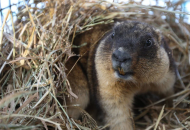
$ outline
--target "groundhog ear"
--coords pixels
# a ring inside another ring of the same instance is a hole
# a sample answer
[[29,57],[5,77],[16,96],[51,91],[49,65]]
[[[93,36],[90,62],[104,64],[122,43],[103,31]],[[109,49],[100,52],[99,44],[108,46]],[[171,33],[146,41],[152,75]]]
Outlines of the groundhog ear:
[[163,38],[161,31],[158,29],[154,29],[158,37],[158,42],[161,46],[162,42],[162,38]]

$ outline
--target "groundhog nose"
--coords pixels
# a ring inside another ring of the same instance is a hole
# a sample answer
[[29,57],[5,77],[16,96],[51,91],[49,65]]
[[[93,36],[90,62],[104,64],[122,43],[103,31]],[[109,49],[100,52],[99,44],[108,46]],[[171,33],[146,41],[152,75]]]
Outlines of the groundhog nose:
[[123,51],[119,50],[115,50],[112,55],[112,60],[118,62],[122,62],[120,63],[124,62],[128,62],[131,61],[131,57],[129,53],[125,51],[121,50]]
[[133,73],[131,69],[131,65],[132,61],[131,63],[132,59],[131,56],[128,52],[127,50],[121,49],[117,49],[119,50],[115,50],[112,55],[112,66],[115,71],[118,75],[119,76],[123,75],[124,76],[131,74],[130,75]]

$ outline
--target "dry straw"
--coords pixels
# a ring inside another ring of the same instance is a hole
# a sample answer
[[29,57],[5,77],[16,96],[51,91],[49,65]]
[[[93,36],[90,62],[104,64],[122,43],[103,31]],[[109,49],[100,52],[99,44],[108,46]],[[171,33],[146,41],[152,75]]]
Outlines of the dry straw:
[[[59,102],[57,99],[66,96],[78,97],[71,90],[65,71],[65,64],[69,58],[73,56],[71,49],[82,47],[73,45],[73,41],[76,35],[87,30],[93,29],[93,26],[100,24],[107,24],[112,22],[116,19],[125,20],[136,20],[146,22],[159,29],[164,35],[173,51],[174,57],[179,70],[178,77],[175,87],[176,94],[172,96],[174,100],[174,108],[169,108],[155,105],[166,100],[164,99],[138,110],[142,113],[137,115],[135,119],[136,129],[140,130],[145,129],[147,130],[152,129],[166,130],[171,129],[190,129],[189,113],[190,75],[190,69],[189,65],[190,61],[189,49],[190,33],[190,28],[189,24],[185,23],[184,19],[187,13],[180,12],[182,0],[176,3],[166,2],[166,7],[152,6],[145,6],[140,4],[144,1],[138,2],[131,1],[128,3],[113,3],[104,1],[60,0],[47,0],[45,1],[35,1],[35,4],[44,4],[43,8],[32,7],[26,4],[20,7],[17,22],[12,24],[12,32],[5,31],[5,24],[8,16],[12,17],[10,11],[8,11],[1,30],[0,45],[0,90],[1,94],[0,101],[0,128],[3,129],[60,129],[71,129],[75,128],[82,129],[86,129],[97,128],[96,124],[92,118],[84,111],[84,115],[83,122],[71,119],[67,116],[67,108],[66,103]],[[100,129],[105,128],[102,125]]]

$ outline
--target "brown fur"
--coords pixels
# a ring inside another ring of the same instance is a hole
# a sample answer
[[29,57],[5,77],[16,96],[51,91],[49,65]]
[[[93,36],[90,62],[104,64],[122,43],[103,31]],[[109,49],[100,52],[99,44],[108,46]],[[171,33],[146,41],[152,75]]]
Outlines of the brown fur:
[[[84,43],[88,43],[88,46],[79,50],[78,53],[83,54],[87,51],[87,53],[80,61],[82,67],[87,74],[87,78],[89,83],[89,87],[91,99],[91,102],[95,102],[101,109],[105,114],[104,120],[107,125],[108,123],[111,130],[132,130],[134,129],[131,110],[134,96],[138,93],[144,93],[150,91],[158,93],[165,96],[169,96],[173,94],[173,87],[175,80],[175,67],[174,62],[171,55],[171,51],[168,47],[159,31],[146,24],[141,23],[137,22],[121,22],[115,24],[114,29],[112,24],[108,25],[100,25],[96,27],[90,31],[80,35],[76,38],[74,44],[79,45]],[[113,61],[112,56],[115,50],[128,53],[132,60],[130,66],[128,66],[129,62],[128,61],[125,66],[130,68],[127,70],[131,70],[135,73],[126,78],[118,77],[117,70],[113,69]],[[144,50],[140,47],[143,42],[141,41],[146,41],[147,34],[150,34],[152,40],[154,44],[146,50],[146,47]],[[85,105],[89,100],[88,94],[82,97],[79,88],[75,91],[81,99],[87,98]],[[84,93],[89,91],[86,87],[87,83],[83,86],[85,86]],[[115,38],[111,38],[114,31],[116,33],[114,37]],[[80,99],[74,103],[82,103]],[[88,53],[89,47],[90,45],[90,50]]]
[[[66,97],[66,102],[68,106],[68,112],[67,110],[69,116],[75,119],[77,119],[80,115],[83,109],[84,110],[86,108],[89,103],[89,90],[88,85],[87,78],[86,76],[82,70],[80,65],[78,64],[74,65],[76,61],[76,57],[71,57],[73,58],[70,58],[66,65],[67,69],[67,74],[70,70],[70,72],[67,78],[68,78],[72,90],[71,91],[78,96],[77,100],[75,97],[69,96],[71,97]],[[74,66],[73,70],[71,70],[73,66]]]

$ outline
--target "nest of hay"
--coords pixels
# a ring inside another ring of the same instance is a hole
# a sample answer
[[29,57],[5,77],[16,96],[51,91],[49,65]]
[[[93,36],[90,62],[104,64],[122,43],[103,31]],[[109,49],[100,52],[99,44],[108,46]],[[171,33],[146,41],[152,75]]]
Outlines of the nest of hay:
[[[88,114],[84,112],[84,119],[82,122],[69,118],[67,114],[67,105],[59,102],[56,97],[72,96],[75,97],[71,90],[67,79],[65,63],[74,55],[70,49],[78,47],[72,44],[76,35],[91,29],[96,25],[101,24],[107,24],[112,22],[116,19],[123,20],[131,20],[142,21],[148,23],[161,31],[168,41],[171,48],[179,70],[178,79],[175,85],[174,104],[174,108],[167,108],[156,106],[161,100],[146,107],[141,109],[141,114],[137,115],[135,122],[137,130],[146,129],[190,129],[189,113],[190,75],[190,69],[189,65],[190,61],[189,53],[190,27],[184,20],[186,13],[180,12],[182,0],[176,3],[166,2],[167,6],[166,8],[155,6],[144,6],[139,2],[130,1],[129,3],[112,3],[104,1],[64,0],[46,0],[42,1],[35,1],[35,4],[42,4],[43,8],[32,7],[26,4],[20,7],[17,22],[12,24],[12,31],[2,26],[0,41],[0,84],[1,88],[0,107],[0,129],[56,129],[69,129],[74,128],[83,129],[98,128]],[[9,11],[7,17],[12,15]],[[170,114],[170,119],[165,118]],[[5,17],[4,22],[7,22]]]

